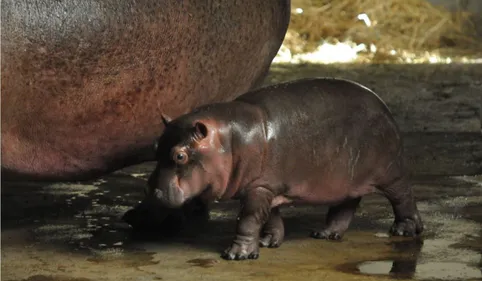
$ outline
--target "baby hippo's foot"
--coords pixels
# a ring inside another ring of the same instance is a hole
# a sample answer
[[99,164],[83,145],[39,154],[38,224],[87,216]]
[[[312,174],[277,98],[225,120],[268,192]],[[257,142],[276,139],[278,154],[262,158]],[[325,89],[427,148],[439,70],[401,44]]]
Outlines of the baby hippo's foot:
[[343,235],[343,233],[340,233],[336,231],[331,230],[328,228],[320,231],[312,231],[311,233],[311,237],[318,239],[335,240],[335,241],[340,240],[342,239]]
[[358,198],[348,199],[344,201],[337,205],[330,207],[327,214],[326,218],[327,226],[324,230],[320,231],[314,231],[311,233],[311,237],[319,239],[334,240],[341,240],[345,232],[348,228],[352,220],[357,207],[361,199],[359,196]]
[[281,236],[279,232],[272,232],[274,233],[264,234],[264,235],[260,240],[260,246],[263,247],[276,248],[278,247],[282,244],[283,240],[282,234]]
[[268,222],[264,226],[262,232],[262,237],[259,243],[261,247],[277,248],[282,244],[284,237],[284,225],[278,209],[277,207],[271,210],[270,216]]
[[416,204],[414,200],[413,191],[411,186],[408,182],[407,178],[404,177],[399,179],[390,185],[382,189],[382,191],[389,200],[392,206],[395,216],[395,220],[389,232],[394,236],[400,236],[413,237],[422,233],[424,226]]
[[258,243],[259,243],[257,239],[255,239],[251,242],[247,243],[242,243],[234,242],[230,247],[225,250],[221,257],[226,260],[239,260],[254,259],[258,259],[259,255],[259,247]]
[[403,220],[394,222],[390,229],[390,234],[394,236],[414,237],[421,233],[423,229],[423,227],[417,220],[409,219],[408,218]]

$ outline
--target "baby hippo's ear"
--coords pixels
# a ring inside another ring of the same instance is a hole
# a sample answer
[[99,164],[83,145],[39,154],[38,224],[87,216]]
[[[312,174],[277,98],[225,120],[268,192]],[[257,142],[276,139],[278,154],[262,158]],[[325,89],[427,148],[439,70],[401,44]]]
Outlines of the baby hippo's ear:
[[198,141],[203,139],[207,136],[208,132],[208,128],[204,121],[197,121],[194,125],[194,138]]

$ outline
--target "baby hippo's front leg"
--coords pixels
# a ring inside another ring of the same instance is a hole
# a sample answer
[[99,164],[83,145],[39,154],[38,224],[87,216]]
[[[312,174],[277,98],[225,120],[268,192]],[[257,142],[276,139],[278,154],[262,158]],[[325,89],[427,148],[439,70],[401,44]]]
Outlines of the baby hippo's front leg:
[[238,218],[236,233],[236,237],[230,247],[226,249],[222,255],[222,258],[229,260],[234,260],[257,259],[259,256],[259,241],[260,231],[262,227],[269,219],[271,203],[274,197],[273,193],[264,187],[250,188],[241,200],[241,209]]

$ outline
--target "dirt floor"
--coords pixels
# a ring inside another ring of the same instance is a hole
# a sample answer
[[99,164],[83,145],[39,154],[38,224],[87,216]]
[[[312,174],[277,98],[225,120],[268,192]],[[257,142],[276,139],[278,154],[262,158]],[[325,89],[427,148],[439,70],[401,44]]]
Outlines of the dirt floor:
[[482,100],[482,65],[274,65],[267,84],[304,77],[331,76],[353,79],[375,90],[387,103],[404,133],[407,155],[411,163],[415,193],[427,229],[421,239],[389,238],[387,231],[393,219],[391,208],[387,200],[375,195],[365,197],[348,232],[341,242],[322,241],[309,238],[309,230],[322,226],[326,207],[298,206],[287,206],[282,209],[287,235],[285,243],[279,249],[262,249],[260,259],[253,261],[231,262],[222,260],[219,255],[233,237],[237,202],[216,203],[208,223],[194,225],[177,237],[163,238],[154,233],[139,235],[119,219],[125,212],[141,200],[146,179],[152,168],[152,162],[119,171],[95,181],[75,183],[2,183],[1,280],[55,281],[122,280],[356,280],[482,280],[482,139],[480,119]]

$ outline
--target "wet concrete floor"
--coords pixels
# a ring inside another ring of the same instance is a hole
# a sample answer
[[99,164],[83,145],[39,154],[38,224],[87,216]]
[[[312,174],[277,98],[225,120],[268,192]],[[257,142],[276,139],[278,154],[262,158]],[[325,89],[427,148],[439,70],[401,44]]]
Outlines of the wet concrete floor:
[[[219,255],[234,236],[235,216],[238,209],[237,201],[216,204],[207,223],[191,227],[176,237],[164,238],[154,233],[150,235],[137,235],[119,218],[142,199],[145,180],[152,167],[149,163],[122,170],[92,182],[72,183],[2,183],[1,279],[15,281],[25,280],[36,281],[134,280],[139,281],[162,280],[392,280],[482,280],[482,154],[481,115],[482,68],[478,65],[421,65],[417,66],[383,65],[325,65],[273,66],[266,83],[274,83],[303,77],[332,76],[354,79],[374,89],[385,100],[404,134],[406,150],[411,172],[418,175],[414,180],[415,193],[426,228],[422,239],[391,238],[386,235],[393,219],[391,208],[386,198],[377,195],[365,196],[349,230],[341,242],[320,241],[309,237],[310,230],[323,225],[326,207],[300,206],[287,206],[282,209],[286,230],[286,241],[279,249],[261,249],[260,259],[254,261],[230,262],[222,260]],[[458,176],[467,174],[480,176]]]
[[56,281],[65,280],[390,280],[394,279],[437,280],[482,280],[482,176],[420,177],[413,179],[419,208],[427,228],[422,239],[390,238],[386,233],[393,219],[391,208],[387,200],[379,195],[371,195],[364,198],[351,227],[341,242],[331,242],[309,238],[309,230],[322,226],[326,207],[300,206],[287,206],[282,209],[286,227],[286,241],[279,249],[261,249],[260,259],[253,261],[224,261],[218,256],[234,235],[235,214],[238,208],[236,202],[219,203],[214,206],[209,222],[188,229],[178,237],[164,238],[155,235],[143,236],[133,235],[132,229],[120,220],[121,215],[140,200],[147,174],[133,172],[148,171],[149,164],[137,169],[120,171],[93,182],[73,183],[3,183],[2,188],[2,280]]

